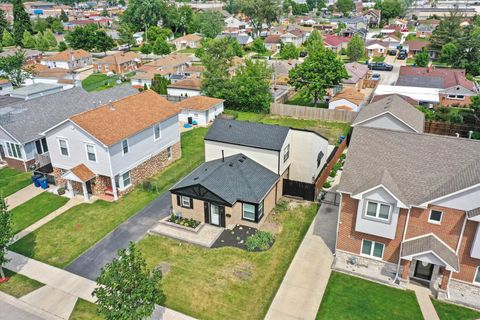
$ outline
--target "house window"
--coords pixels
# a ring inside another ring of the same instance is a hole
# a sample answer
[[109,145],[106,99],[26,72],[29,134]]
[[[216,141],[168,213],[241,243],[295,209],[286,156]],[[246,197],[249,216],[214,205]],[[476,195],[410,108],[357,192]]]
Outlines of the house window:
[[157,140],[161,138],[161,129],[160,124],[156,124],[153,126],[154,130],[154,140]]
[[283,157],[283,161],[285,162],[287,161],[289,157],[289,153],[290,145],[288,144],[284,149]]
[[187,208],[191,208],[191,199],[190,197],[182,196],[181,197],[181,206]]
[[58,139],[60,150],[61,155],[65,156],[69,156],[69,153],[67,140],[63,139]]
[[263,216],[264,212],[264,201],[261,201],[258,206],[257,212],[257,216],[258,216],[257,220],[260,221],[260,220]]
[[172,159],[173,154],[172,149],[172,148],[170,145],[167,149],[167,152],[168,160]]
[[35,143],[37,154],[42,154],[46,152],[48,152],[48,148],[47,143],[45,138],[41,138],[43,139],[37,140],[36,139]]
[[22,156],[21,149],[20,145],[8,142],[6,142],[8,155],[11,157],[15,158],[22,159]]
[[373,257],[382,259],[383,257],[384,248],[384,244],[377,242],[363,239],[362,242],[361,254]]
[[128,140],[126,139],[122,141],[122,150],[123,154],[127,154],[129,151],[129,147]]
[[255,221],[255,205],[246,203],[243,203],[243,219],[251,221]]
[[442,211],[436,210],[431,210],[430,212],[428,221],[429,223],[440,224],[442,219],[443,213]]
[[322,151],[320,151],[317,156],[317,168],[320,166],[322,158],[323,158],[324,154]]
[[371,217],[372,217],[384,220],[389,220],[390,216],[390,205],[375,202],[369,201],[367,201],[366,216]]
[[480,266],[478,266],[476,272],[475,279],[474,277],[474,282],[480,284]]
[[94,145],[86,144],[86,148],[87,156],[88,160],[95,162],[96,162],[96,158],[95,147]]
[[448,99],[460,100],[464,100],[465,96],[463,95],[448,95],[448,97],[447,95]]
[[125,188],[131,185],[130,172],[131,171],[128,171],[123,174],[122,175],[123,188]]

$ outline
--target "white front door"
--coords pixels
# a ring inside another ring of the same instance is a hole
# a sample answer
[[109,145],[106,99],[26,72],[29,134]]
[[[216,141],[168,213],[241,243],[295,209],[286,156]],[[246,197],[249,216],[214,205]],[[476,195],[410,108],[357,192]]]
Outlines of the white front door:
[[210,223],[213,225],[219,226],[220,224],[220,215],[219,208],[217,205],[211,204],[210,207]]

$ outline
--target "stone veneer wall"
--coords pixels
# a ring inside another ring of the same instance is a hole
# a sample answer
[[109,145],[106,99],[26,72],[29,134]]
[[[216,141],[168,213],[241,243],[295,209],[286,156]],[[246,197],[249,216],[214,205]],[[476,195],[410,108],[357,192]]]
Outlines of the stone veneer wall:
[[25,163],[23,160],[21,160],[5,157],[4,161],[5,160],[8,166],[8,167],[21,171],[25,172],[27,170],[24,168],[27,168],[36,161],[32,160],[31,160]]
[[[476,285],[467,283],[462,281],[458,281],[452,278],[449,285],[449,298],[445,300],[450,300],[456,303],[479,309],[480,307],[480,285]],[[446,297],[438,297],[444,299]]]

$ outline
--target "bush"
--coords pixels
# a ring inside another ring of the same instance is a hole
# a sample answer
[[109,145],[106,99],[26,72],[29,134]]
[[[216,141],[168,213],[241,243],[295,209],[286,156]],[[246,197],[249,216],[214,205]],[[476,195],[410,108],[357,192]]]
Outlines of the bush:
[[333,170],[337,171],[341,169],[342,168],[342,164],[339,160],[339,162],[335,163],[333,167]]
[[334,178],[336,176],[337,172],[338,171],[333,168],[330,172],[329,175],[330,177]]
[[258,231],[253,235],[247,238],[245,242],[246,249],[249,251],[264,251],[269,249],[275,240],[275,236],[272,233],[264,231]]
[[59,187],[57,190],[57,194],[60,195],[61,195],[65,194],[65,190],[66,191],[64,187]]
[[168,219],[168,221],[174,223],[187,227],[195,229],[201,222],[198,221],[191,218],[183,218],[179,216],[176,216],[173,212]]
[[476,140],[480,140],[480,132],[476,131],[475,130],[472,134],[471,138]]
[[331,187],[331,182],[330,181],[326,181],[323,186],[323,188],[327,189]]

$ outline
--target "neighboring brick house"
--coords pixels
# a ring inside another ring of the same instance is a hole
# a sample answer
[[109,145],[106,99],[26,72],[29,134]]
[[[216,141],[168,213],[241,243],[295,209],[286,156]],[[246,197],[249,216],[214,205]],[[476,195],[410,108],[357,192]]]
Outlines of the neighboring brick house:
[[142,66],[136,70],[136,74],[131,77],[131,82],[132,86],[137,87],[142,87],[146,84],[147,86],[151,86],[151,82],[156,74],[159,74],[163,76],[168,79],[170,79],[172,75],[179,74],[183,74],[184,70],[185,70],[192,65],[193,57],[189,55],[179,54],[171,54],[150,62]]
[[437,68],[433,67],[421,67],[401,66],[396,84],[396,86],[404,86],[439,89],[439,100],[440,105],[445,106],[455,105],[458,106],[469,106],[471,103],[471,97],[477,95],[479,90],[475,83],[467,79],[464,69]]
[[40,51],[32,49],[20,48],[11,48],[7,49],[4,49],[4,51],[0,52],[0,58],[5,57],[11,56],[15,54],[20,51],[24,53],[26,61],[24,62],[27,64],[33,64],[40,63],[43,57],[42,53]]
[[345,68],[347,72],[349,77],[346,79],[342,80],[342,84],[346,87],[350,87],[359,90],[363,88],[363,83],[367,76],[369,69],[366,64],[361,64],[357,62],[345,63]]
[[405,41],[404,46],[404,48],[408,50],[408,55],[409,57],[413,57],[424,49],[428,52],[430,58],[435,60],[438,56],[438,51],[431,49],[429,46],[430,43],[428,41],[416,40],[408,40],[410,41]]
[[112,72],[118,74],[122,74],[131,72],[137,70],[141,63],[141,56],[137,53],[129,51],[131,52],[121,52],[113,54],[97,60],[93,64],[93,70],[98,72],[105,73]]
[[206,126],[215,120],[224,110],[224,100],[203,96],[196,95],[198,96],[193,96],[176,103],[176,106],[182,110],[179,116],[179,121],[183,123],[187,123],[192,124],[195,120],[195,123],[202,126]]
[[341,50],[347,48],[348,44],[352,37],[348,37],[336,35],[325,35],[324,38],[324,43],[325,47],[330,49],[335,52],[335,53],[340,54]]
[[45,65],[50,68],[61,68],[71,70],[77,69],[92,65],[92,55],[88,52],[82,49],[76,50],[70,49],[66,50],[58,53],[48,57],[43,58],[41,64]]
[[139,92],[130,86],[121,86],[98,92],[89,93],[80,88],[73,88],[30,100],[14,102],[0,107],[0,156],[9,166],[18,170],[26,171],[50,165],[49,149],[45,139],[40,133],[78,113],[86,111],[102,101],[117,100]]
[[82,194],[87,201],[90,194],[106,199],[116,200],[136,185],[149,178],[181,156],[179,124],[178,120],[179,108],[151,90],[147,90],[72,116],[44,132],[49,149],[54,174],[57,185],[66,185],[69,195]]
[[480,307],[480,141],[420,133],[355,126],[338,190],[341,196],[337,229],[336,256],[333,268],[353,273],[403,288],[411,279],[429,286],[435,296],[478,308]]
[[171,41],[172,44],[174,44],[177,50],[185,49],[190,48],[198,48],[201,46],[201,42],[203,38],[203,37],[198,34],[188,34]]
[[389,47],[389,43],[377,40],[370,40],[366,42],[365,47],[365,52],[368,57],[378,57],[385,56]]
[[377,28],[380,26],[381,16],[381,10],[369,9],[362,13],[363,17],[367,20],[368,27],[371,28]]
[[282,42],[279,34],[270,34],[265,38],[264,43],[266,49],[272,52],[276,52],[280,50],[281,48]]
[[435,25],[429,24],[421,24],[417,26],[416,33],[416,37],[419,38],[429,38],[432,34],[436,27]]

